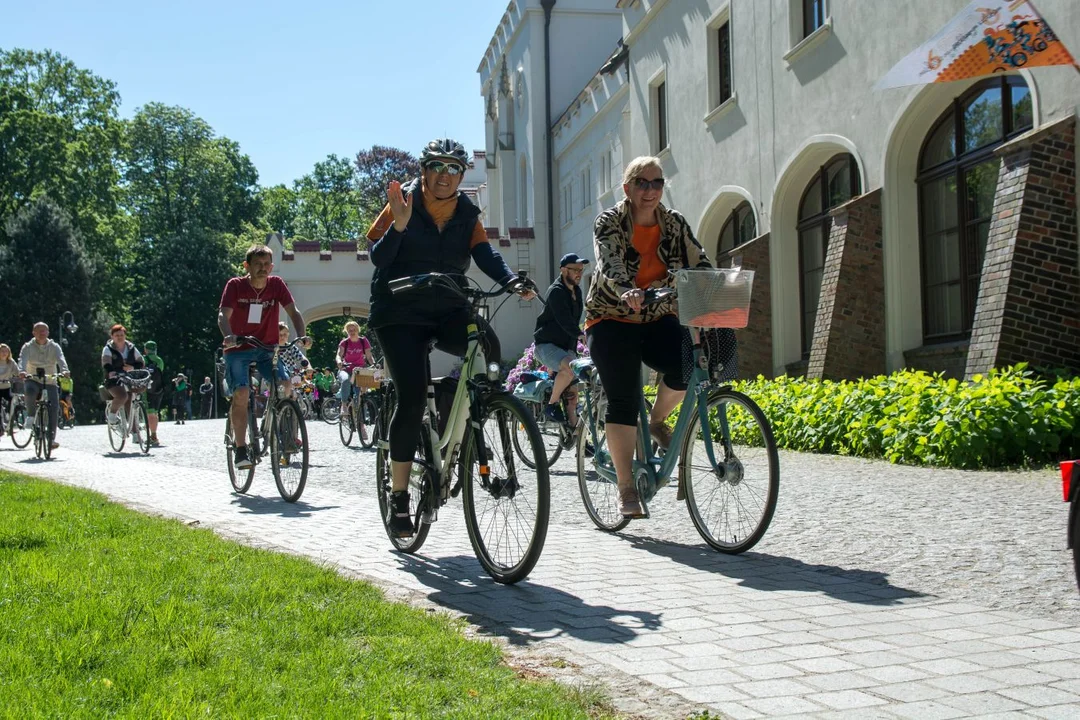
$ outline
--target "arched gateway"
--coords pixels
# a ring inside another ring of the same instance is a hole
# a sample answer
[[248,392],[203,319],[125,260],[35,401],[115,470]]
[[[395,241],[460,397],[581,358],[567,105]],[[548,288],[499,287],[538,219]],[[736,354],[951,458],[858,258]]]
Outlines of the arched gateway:
[[[356,242],[332,242],[330,251],[321,250],[319,242],[295,241],[291,250],[285,250],[282,237],[275,234],[267,241],[275,256],[275,273],[284,279],[293,295],[296,306],[307,322],[345,315],[366,317],[368,313],[374,267],[366,248],[360,249]],[[525,303],[510,299],[492,322],[502,344],[504,360],[514,360],[531,340],[532,328],[540,310],[539,303]],[[450,372],[456,359],[436,351],[432,356],[432,370],[436,375]],[[473,265],[468,274],[486,288],[493,283]]]

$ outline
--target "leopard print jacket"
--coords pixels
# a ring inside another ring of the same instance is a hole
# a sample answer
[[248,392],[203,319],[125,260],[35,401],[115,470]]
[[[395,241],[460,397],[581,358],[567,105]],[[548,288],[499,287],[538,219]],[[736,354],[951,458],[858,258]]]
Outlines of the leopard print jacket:
[[[594,253],[598,264],[591,279],[586,304],[586,322],[613,318],[631,322],[651,322],[665,315],[677,313],[677,301],[673,299],[643,308],[640,312],[634,312],[620,298],[623,293],[636,287],[634,280],[640,267],[640,255],[632,244],[633,224],[628,200],[624,199],[598,216],[594,224]],[[689,224],[681,214],[666,207],[661,203],[656,210],[662,234],[657,252],[659,258],[670,270],[666,277],[652,283],[650,287],[674,287],[674,271],[684,268],[684,252],[690,267],[712,267],[711,263],[705,252],[694,236]]]

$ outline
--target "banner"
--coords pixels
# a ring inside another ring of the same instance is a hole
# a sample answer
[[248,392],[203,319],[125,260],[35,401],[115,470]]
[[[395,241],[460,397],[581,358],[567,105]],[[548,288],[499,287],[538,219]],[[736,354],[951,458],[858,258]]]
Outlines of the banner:
[[876,89],[962,80],[1015,69],[1057,65],[1076,65],[1073,57],[1028,0],[975,0],[930,40],[899,62],[875,85]]

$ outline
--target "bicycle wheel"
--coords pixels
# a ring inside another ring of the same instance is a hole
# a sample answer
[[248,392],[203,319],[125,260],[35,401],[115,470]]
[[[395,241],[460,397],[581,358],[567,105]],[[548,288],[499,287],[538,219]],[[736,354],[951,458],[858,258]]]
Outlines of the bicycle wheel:
[[[540,433],[530,412],[521,401],[502,391],[491,393],[485,400],[488,415],[479,422],[486,453],[486,468],[480,465],[475,431],[470,432],[462,462],[464,516],[470,539],[479,562],[496,582],[508,584],[518,582],[527,576],[539,558],[545,542],[549,518],[550,494],[548,468]],[[532,457],[532,468],[518,462],[518,455],[513,446],[514,427],[523,424],[523,436],[531,448],[522,448]]]
[[[618,489],[614,476],[614,468],[606,441],[605,415],[606,411],[606,397],[598,380],[595,376],[590,382],[588,398],[589,404],[580,404],[583,426],[578,438],[577,449],[577,472],[579,489],[585,509],[591,521],[601,530],[613,532],[623,529],[631,521],[620,512]],[[591,407],[592,418],[583,414]]]
[[[535,423],[540,432],[541,444],[547,460],[548,468],[558,459],[562,451],[562,437],[558,423],[548,420],[543,413],[543,407],[540,403],[526,402],[525,406],[530,410]],[[528,468],[536,469],[532,462],[528,434],[524,424],[519,422],[514,424],[512,436],[513,446],[518,456]]]
[[322,410],[322,419],[329,424],[333,424],[339,421],[341,410],[341,405],[340,400],[336,397],[328,397],[323,401]]
[[[432,495],[430,474],[426,468],[427,461],[422,444],[418,442],[418,446],[409,480],[410,512],[414,522],[414,534],[410,537],[404,538],[396,537],[391,530],[389,522],[390,514],[390,496],[392,489],[391,461],[389,451],[388,428],[396,403],[395,394],[390,390],[384,397],[379,410],[379,416],[376,424],[378,432],[376,440],[376,488],[381,517],[388,537],[397,550],[409,554],[419,551],[425,541],[430,529],[430,523],[423,521],[421,510],[421,500]],[[420,432],[427,432],[426,427]]]
[[235,443],[232,430],[231,415],[226,415],[225,444],[227,455],[227,463],[231,484],[237,493],[246,493],[252,484],[255,472],[254,463],[250,468],[242,469],[235,467]]
[[374,446],[376,439],[374,430],[378,413],[378,405],[373,398],[369,398],[365,397],[362,401],[356,429],[359,437],[359,441],[361,446],[366,449],[370,449]]
[[126,413],[123,407],[121,407],[118,414],[119,420],[115,423],[106,423],[110,444],[115,452],[122,452],[126,441],[126,434],[123,429],[126,425],[128,421]]
[[[771,428],[760,408],[747,396],[732,390],[725,389],[711,392],[707,399],[709,428],[701,428],[699,422],[692,425],[683,441],[680,477],[691,519],[703,539],[716,550],[731,554],[738,554],[753,547],[761,538],[769,526],[776,507],[779,485],[779,460]],[[710,434],[716,465],[709,462],[702,430]]]
[[348,447],[351,443],[355,427],[355,405],[350,401],[342,406],[339,421],[339,436],[344,446]]
[[51,447],[52,439],[49,434],[49,410],[45,407],[39,407],[37,420],[38,426],[38,431],[41,437],[41,456],[46,460],[51,460]]
[[18,448],[23,449],[27,447],[33,438],[32,424],[29,420],[25,405],[21,403],[13,407],[9,420],[9,424],[8,433],[14,445]]
[[148,454],[151,446],[150,435],[150,431],[146,406],[142,403],[135,404],[135,427],[138,431],[136,437],[140,448],[144,454]]
[[306,425],[296,401],[291,399],[279,400],[270,431],[270,459],[275,481],[282,499],[291,503],[299,500],[305,487],[309,464],[309,449]]

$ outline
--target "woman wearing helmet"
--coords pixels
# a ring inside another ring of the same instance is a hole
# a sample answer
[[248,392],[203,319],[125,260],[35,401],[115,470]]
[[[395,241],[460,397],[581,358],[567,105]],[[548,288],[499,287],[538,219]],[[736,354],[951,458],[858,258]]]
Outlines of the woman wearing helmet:
[[[480,211],[458,188],[469,161],[463,145],[448,138],[431,141],[420,154],[421,176],[403,187],[397,180],[389,183],[387,204],[366,235],[373,244],[370,257],[374,265],[369,326],[375,332],[398,395],[398,405],[388,429],[393,483],[390,528],[399,537],[409,537],[414,531],[409,511],[408,480],[425,405],[428,342],[435,339],[437,348],[458,356],[466,354],[469,305],[461,298],[433,285],[391,297],[390,280],[430,272],[463,275],[473,260],[484,273],[497,282],[507,282],[515,276],[500,255],[491,246],[479,218]],[[485,328],[485,358],[498,363],[501,350],[492,328]],[[524,291],[523,296],[530,299],[534,293]]]

